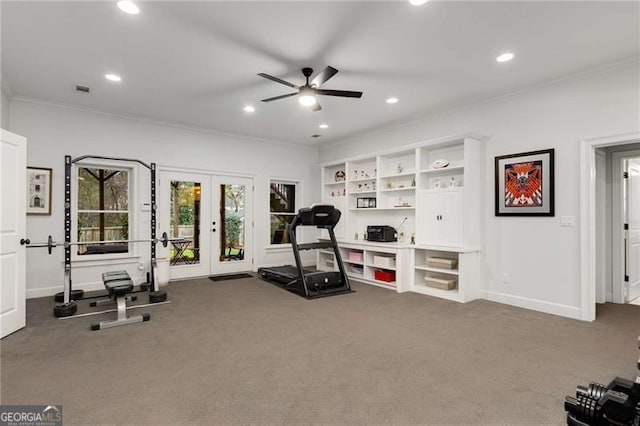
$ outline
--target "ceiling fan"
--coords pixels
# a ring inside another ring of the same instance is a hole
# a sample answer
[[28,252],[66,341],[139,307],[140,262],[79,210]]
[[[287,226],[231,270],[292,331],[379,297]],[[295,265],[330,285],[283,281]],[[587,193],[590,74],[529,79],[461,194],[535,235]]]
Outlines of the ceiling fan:
[[299,90],[296,92],[274,97],[263,99],[262,102],[269,102],[297,95],[299,95],[299,102],[305,106],[310,106],[313,111],[318,111],[322,109],[316,98],[316,95],[322,95],[343,97],[360,98],[363,92],[355,91],[320,89],[319,86],[326,82],[336,74],[338,70],[330,66],[328,66],[317,75],[309,83],[309,78],[313,73],[313,69],[308,67],[303,68],[302,72],[306,79],[306,83],[302,86],[298,86],[286,81],[264,73],[260,73],[256,75]]

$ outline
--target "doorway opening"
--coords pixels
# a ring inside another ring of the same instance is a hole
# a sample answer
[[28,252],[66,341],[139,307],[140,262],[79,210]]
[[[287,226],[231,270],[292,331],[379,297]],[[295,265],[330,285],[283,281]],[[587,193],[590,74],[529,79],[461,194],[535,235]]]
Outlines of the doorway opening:
[[[580,148],[581,161],[580,178],[581,199],[580,206],[581,288],[580,319],[591,321],[596,320],[596,304],[611,301],[624,304],[622,297],[614,300],[618,291],[622,295],[623,283],[613,276],[619,271],[622,277],[624,262],[616,260],[615,250],[620,250],[619,260],[625,254],[620,245],[613,242],[616,235],[613,229],[621,229],[614,224],[615,218],[621,216],[614,213],[614,208],[608,210],[607,206],[618,206],[618,211],[622,211],[622,189],[614,188],[613,153],[627,151],[640,150],[640,133],[632,133],[582,141]],[[620,201],[613,200],[617,193],[620,197]]]

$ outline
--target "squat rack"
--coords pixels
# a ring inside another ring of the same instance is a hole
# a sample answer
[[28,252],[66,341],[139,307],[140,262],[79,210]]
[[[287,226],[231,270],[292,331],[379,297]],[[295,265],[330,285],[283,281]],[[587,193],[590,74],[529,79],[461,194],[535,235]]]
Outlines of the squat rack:
[[[148,163],[136,159],[91,155],[85,155],[75,158],[65,154],[64,206],[65,210],[64,219],[65,240],[64,269],[64,291],[62,304],[57,304],[54,310],[55,316],[68,316],[74,314],[77,308],[72,302],[71,251],[71,233],[72,229],[71,216],[71,179],[72,165],[86,159],[94,159],[137,163],[150,170],[151,222],[150,220],[151,232],[150,239],[151,243],[150,260],[150,270],[147,284],[151,290],[150,295],[150,302],[154,303],[166,301],[166,292],[159,291],[159,287],[155,280],[154,270],[157,266],[156,257],[156,212],[157,208],[156,201],[156,163]],[[76,290],[73,299],[79,299],[83,297],[83,290]]]

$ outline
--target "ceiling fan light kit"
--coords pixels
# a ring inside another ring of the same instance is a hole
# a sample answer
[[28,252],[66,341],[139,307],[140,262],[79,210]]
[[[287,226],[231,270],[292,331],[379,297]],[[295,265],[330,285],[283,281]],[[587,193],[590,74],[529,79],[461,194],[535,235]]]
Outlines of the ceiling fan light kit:
[[309,78],[313,73],[313,69],[308,67],[303,68],[302,72],[306,80],[305,85],[299,86],[268,74],[262,73],[256,74],[267,79],[299,90],[298,92],[262,99],[262,102],[269,102],[294,96],[299,94],[299,103],[304,106],[310,106],[313,111],[318,111],[322,109],[317,99],[317,95],[358,98],[362,97],[362,92],[340,90],[320,89],[319,87],[336,74],[338,70],[330,66],[326,66],[310,83]]

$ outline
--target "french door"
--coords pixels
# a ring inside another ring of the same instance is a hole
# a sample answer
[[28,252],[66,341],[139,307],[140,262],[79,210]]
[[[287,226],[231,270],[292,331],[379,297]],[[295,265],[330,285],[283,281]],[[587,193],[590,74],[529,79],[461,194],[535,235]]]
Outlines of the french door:
[[161,173],[160,185],[162,192],[160,222],[160,233],[166,230],[172,241],[168,248],[171,279],[181,279],[193,277],[248,271],[252,269],[253,249],[253,182],[252,178],[184,172],[166,171]]

